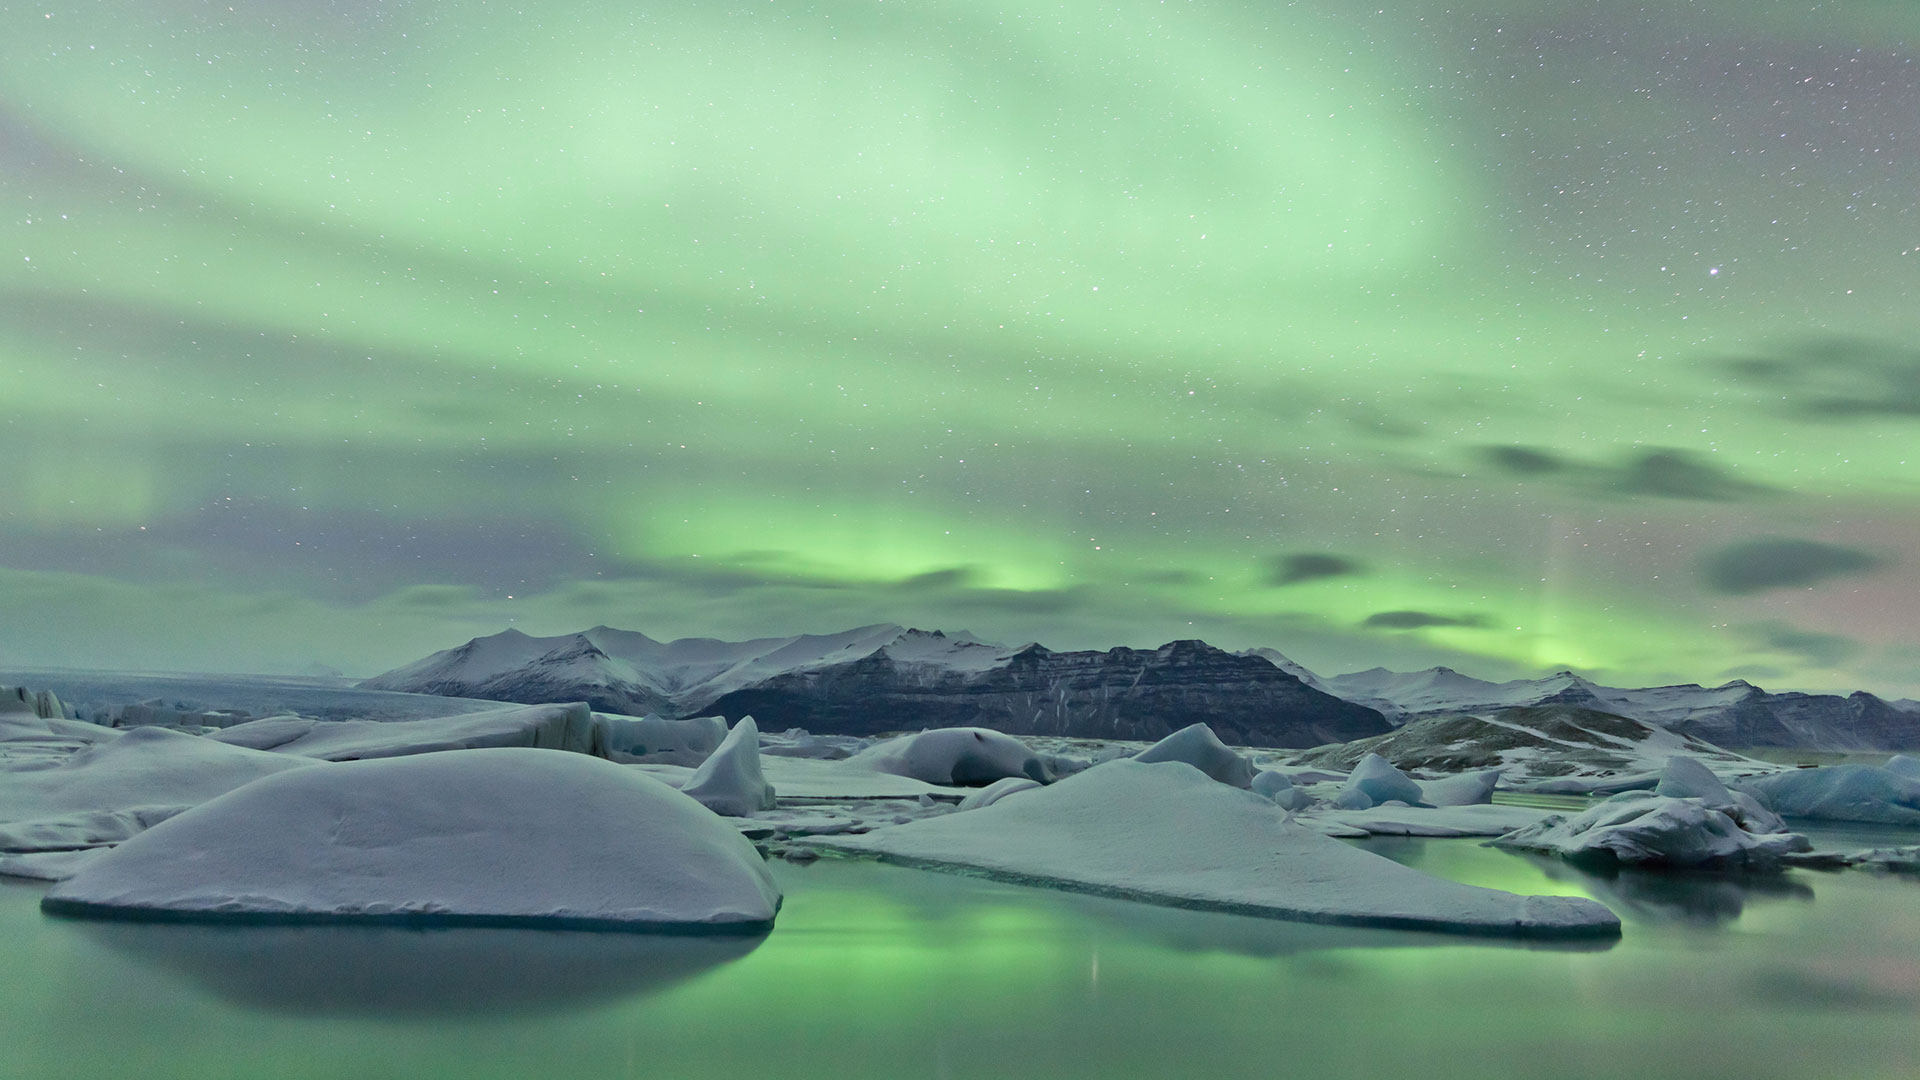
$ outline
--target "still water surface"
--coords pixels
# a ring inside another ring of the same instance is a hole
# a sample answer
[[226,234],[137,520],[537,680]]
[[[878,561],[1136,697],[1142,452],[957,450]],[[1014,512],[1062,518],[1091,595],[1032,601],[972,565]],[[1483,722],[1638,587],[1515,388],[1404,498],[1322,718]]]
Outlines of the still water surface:
[[1799,871],[1772,882],[1639,875],[1604,880],[1457,840],[1373,840],[1372,849],[1446,877],[1516,890],[1593,895],[1627,920],[1625,938],[1611,946],[1527,947],[1412,933],[1317,927],[1165,909],[852,861],[775,866],[789,897],[774,934],[756,942],[733,942],[517,931],[195,927],[92,923],[42,918],[36,885],[0,885],[0,1077],[13,1078],[609,1078],[1220,1077],[1623,1078],[1842,1077],[1854,1080],[1920,1077],[1920,881]]

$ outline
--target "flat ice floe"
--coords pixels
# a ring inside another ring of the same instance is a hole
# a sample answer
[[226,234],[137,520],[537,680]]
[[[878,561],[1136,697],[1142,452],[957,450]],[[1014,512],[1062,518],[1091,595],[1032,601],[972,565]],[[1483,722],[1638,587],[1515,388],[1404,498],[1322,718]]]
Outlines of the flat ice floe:
[[588,753],[595,749],[597,721],[586,705],[577,703],[501,707],[460,715],[397,721],[317,720],[293,716],[267,718],[229,727],[205,736],[206,740],[276,753],[334,761],[389,757],[441,751],[496,747],[536,747]]
[[1294,825],[1265,797],[1218,783],[1188,764],[1107,762],[1058,783],[979,809],[877,830],[864,835],[809,838],[806,843],[926,868],[981,872],[1003,879],[1166,905],[1322,923],[1521,937],[1615,936],[1620,921],[1602,905],[1581,898],[1519,895],[1439,879]]
[[282,772],[194,808],[136,835],[48,892],[42,908],[56,914],[167,921],[318,922],[540,926],[667,932],[761,932],[771,927],[782,897],[759,854],[735,829],[692,799],[630,769],[584,755],[513,747],[331,764]]
[[[828,760],[761,755],[760,762],[763,775],[783,801],[818,800],[915,799],[925,795],[957,802],[975,789],[936,784],[866,768],[850,759]],[[638,763],[624,766],[647,774],[675,787],[683,787],[692,777],[696,769],[672,764]]]
[[1320,809],[1301,814],[1301,822],[1318,827],[1323,822],[1339,827],[1330,835],[1351,835],[1345,830],[1356,830],[1369,835],[1428,837],[1495,837],[1532,825],[1554,815],[1552,811],[1518,806],[1477,804],[1443,807],[1380,806],[1362,810]]

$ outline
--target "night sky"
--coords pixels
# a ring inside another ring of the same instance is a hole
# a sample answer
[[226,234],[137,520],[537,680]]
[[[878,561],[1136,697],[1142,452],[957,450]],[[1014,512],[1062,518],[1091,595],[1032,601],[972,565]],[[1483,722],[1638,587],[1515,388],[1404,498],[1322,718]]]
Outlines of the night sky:
[[1231,648],[1270,644],[1320,672],[1444,663],[1491,678],[1573,668],[1620,685],[1747,678],[1771,687],[1920,691],[1920,14],[1905,0],[1839,2],[1084,2],[432,3],[66,0],[0,12],[0,662],[281,671],[316,661],[367,674],[506,625],[549,634],[605,623],[664,637],[789,635],[888,620],[1068,649],[1200,637]]

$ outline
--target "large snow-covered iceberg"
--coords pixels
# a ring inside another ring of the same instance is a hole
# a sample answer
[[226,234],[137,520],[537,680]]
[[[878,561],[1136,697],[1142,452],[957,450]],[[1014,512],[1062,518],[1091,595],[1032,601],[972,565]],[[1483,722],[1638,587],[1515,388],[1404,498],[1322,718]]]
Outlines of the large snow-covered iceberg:
[[1011,776],[1022,776],[1044,783],[1053,779],[1045,763],[1024,742],[1006,734],[982,728],[964,727],[929,730],[896,738],[867,748],[847,760],[850,766],[902,776],[937,785],[982,785]]
[[1817,768],[1792,770],[1742,781],[1739,786],[1782,815],[1789,817],[1920,826],[1920,780],[1885,767],[1849,764]]
[[1254,778],[1255,769],[1245,758],[1225,745],[1207,724],[1197,723],[1172,733],[1134,756],[1133,760],[1143,763],[1178,761],[1191,765],[1217,781],[1241,788],[1249,788]]
[[756,722],[751,716],[742,718],[708,758],[700,765],[679,789],[717,814],[738,817],[773,809],[776,804],[775,789],[763,776],[759,754],[759,734]]
[[770,928],[782,898],[761,857],[737,831],[697,802],[629,768],[584,755],[526,748],[499,748],[339,763],[287,770],[196,807],[133,837],[45,894],[43,909],[58,914],[174,921],[331,922],[537,926],[679,932],[758,932]]
[[812,837],[806,843],[869,854],[907,865],[985,873],[998,878],[1167,905],[1315,922],[1510,936],[1614,936],[1620,921],[1601,905],[1580,898],[1518,895],[1442,880],[1291,824],[1269,799],[1216,782],[1183,763],[1122,760],[1099,765],[1057,783],[981,809],[877,830],[864,835]]

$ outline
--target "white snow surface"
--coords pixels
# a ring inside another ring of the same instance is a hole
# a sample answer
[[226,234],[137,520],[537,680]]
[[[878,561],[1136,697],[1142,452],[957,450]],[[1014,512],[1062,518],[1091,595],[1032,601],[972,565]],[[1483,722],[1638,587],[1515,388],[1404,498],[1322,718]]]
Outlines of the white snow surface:
[[1739,788],[1753,795],[1778,814],[1789,817],[1920,826],[1920,780],[1884,767],[1854,764],[1791,770],[1740,782]]
[[135,836],[48,892],[42,906],[54,913],[133,918],[259,921],[352,921],[593,927],[630,930],[759,932],[771,926],[782,895],[752,845],[721,819],[683,794],[625,767],[583,755],[531,748],[496,748],[339,763],[289,770],[205,803]]
[[937,785],[984,785],[1009,776],[1023,776],[1043,783],[1053,779],[1043,761],[1026,744],[1012,736],[985,728],[960,727],[932,729],[891,739],[865,749],[846,761],[849,766],[906,777]]
[[1710,805],[1706,799],[1671,797],[1639,791],[1621,793],[1570,818],[1556,815],[1492,841],[1493,846],[1555,854],[1572,862],[1605,865],[1649,865],[1679,868],[1779,869],[1782,856],[1811,849],[1806,837],[1786,831],[1749,831],[1736,807]]
[[679,789],[717,814],[740,817],[775,808],[775,787],[766,781],[761,767],[758,724],[749,716],[738,721],[722,742]]
[[1134,756],[1133,760],[1143,763],[1178,761],[1193,766],[1216,781],[1240,788],[1249,788],[1254,778],[1255,769],[1248,760],[1224,744],[1210,727],[1203,723],[1197,723],[1172,733]]
[[1183,763],[1121,760],[1099,765],[1050,786],[977,810],[876,830],[865,835],[814,837],[805,843],[874,855],[911,865],[983,872],[1000,878],[1154,903],[1314,922],[1510,936],[1615,935],[1620,921],[1600,904],[1569,897],[1528,897],[1441,880],[1293,824],[1266,798],[1219,783]]
[[490,747],[536,747],[590,753],[596,750],[596,719],[584,703],[499,707],[461,715],[389,722],[359,720],[323,721],[297,717],[266,718],[219,730],[203,737],[209,741],[276,753],[334,761],[400,756],[432,752]]

